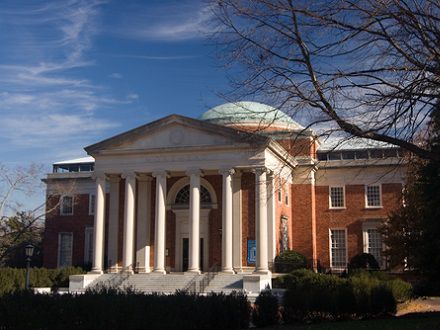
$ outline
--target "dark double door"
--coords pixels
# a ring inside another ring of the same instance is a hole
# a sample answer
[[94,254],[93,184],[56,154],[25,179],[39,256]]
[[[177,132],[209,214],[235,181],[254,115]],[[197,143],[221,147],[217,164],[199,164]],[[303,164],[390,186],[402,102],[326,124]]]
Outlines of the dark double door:
[[[182,269],[184,272],[188,270],[189,260],[189,238],[183,238],[182,245]],[[199,266],[201,271],[203,271],[203,259],[204,251],[203,238],[200,238],[200,244],[199,249],[200,253]]]

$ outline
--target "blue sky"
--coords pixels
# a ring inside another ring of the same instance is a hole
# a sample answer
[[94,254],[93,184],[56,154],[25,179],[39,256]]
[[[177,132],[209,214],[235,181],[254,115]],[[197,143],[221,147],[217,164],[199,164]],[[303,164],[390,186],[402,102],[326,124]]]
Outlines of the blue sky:
[[197,118],[203,111],[224,102],[216,93],[227,90],[226,74],[216,61],[213,47],[206,38],[212,17],[210,11],[202,1],[114,1],[86,0],[45,1],[31,0],[23,1],[3,0],[0,12],[0,105],[2,127],[0,134],[1,163],[11,166],[28,164],[32,162],[44,164],[49,171],[51,163],[61,160],[84,156],[83,147],[166,115],[176,113]]

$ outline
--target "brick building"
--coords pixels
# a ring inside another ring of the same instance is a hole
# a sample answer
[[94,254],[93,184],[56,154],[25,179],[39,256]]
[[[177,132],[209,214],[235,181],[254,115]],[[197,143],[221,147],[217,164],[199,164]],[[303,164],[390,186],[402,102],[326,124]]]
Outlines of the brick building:
[[378,228],[392,209],[398,207],[403,178],[398,149],[388,146],[374,147],[364,144],[340,144],[335,148],[320,142],[311,130],[302,127],[285,114],[269,106],[251,102],[221,105],[206,112],[198,120],[173,114],[85,148],[90,157],[53,164],[53,173],[47,174],[47,214],[44,244],[44,266],[51,267],[91,264],[92,273],[114,272],[143,273],[187,272],[200,273],[218,264],[225,273],[253,272],[257,274],[270,274],[270,264],[280,251],[292,249],[303,253],[313,264],[337,271],[345,269],[351,257],[363,251],[373,254],[384,268],[385,264],[382,256],[383,244]]

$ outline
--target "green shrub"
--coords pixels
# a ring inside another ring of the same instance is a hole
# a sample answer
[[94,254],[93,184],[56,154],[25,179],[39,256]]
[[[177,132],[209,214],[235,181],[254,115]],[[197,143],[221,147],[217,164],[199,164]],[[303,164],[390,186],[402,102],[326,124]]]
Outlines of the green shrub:
[[380,269],[379,265],[377,261],[373,255],[368,253],[361,253],[356,255],[349,261],[348,268],[349,272],[359,269],[376,270]]
[[413,296],[413,289],[411,284],[400,279],[393,279],[386,282],[386,286],[390,289],[393,295],[393,296],[397,302],[403,302],[408,300],[412,298]]
[[[32,287],[50,287],[54,288],[65,287],[69,286],[69,275],[82,274],[85,272],[81,268],[75,267],[68,267],[66,268],[55,269],[37,268],[31,268],[29,273],[30,285]],[[6,267],[4,268],[0,268],[0,296],[22,290],[24,290],[25,284],[25,269],[11,268]]]
[[287,284],[287,290],[284,297],[284,310],[283,315],[285,323],[317,319],[346,319],[354,316],[365,317],[395,312],[397,296],[403,296],[408,295],[408,285],[398,280],[390,278],[386,280],[367,272],[359,272],[354,276],[343,278],[332,275],[317,274],[307,270],[298,270],[284,277],[284,284]]
[[278,324],[280,316],[279,313],[279,306],[277,297],[273,295],[271,290],[262,290],[256,300],[254,308],[252,312],[252,321],[256,327],[263,327]]
[[161,295],[157,294],[147,295],[130,292],[89,293],[81,295],[35,295],[28,292],[18,292],[0,297],[0,329],[62,329],[67,327],[77,329],[192,329],[243,329],[249,327],[250,307],[246,296],[241,293],[234,293],[230,295],[218,294],[213,294],[206,296],[197,296],[180,292],[173,295]]
[[294,270],[305,268],[307,267],[307,260],[305,256],[293,250],[288,250],[290,251],[285,251],[280,253],[275,259],[274,264],[274,268],[275,272],[280,273],[288,273]]

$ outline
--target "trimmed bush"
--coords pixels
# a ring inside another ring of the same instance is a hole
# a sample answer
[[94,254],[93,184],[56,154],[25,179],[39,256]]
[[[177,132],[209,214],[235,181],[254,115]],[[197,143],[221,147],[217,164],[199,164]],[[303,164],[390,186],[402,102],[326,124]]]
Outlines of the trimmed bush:
[[297,270],[283,277],[287,288],[284,298],[284,308],[283,317],[285,322],[289,323],[308,320],[323,319],[333,320],[375,316],[396,312],[396,301],[410,296],[410,285],[400,280],[391,278],[381,279],[382,275],[376,276],[366,272],[361,272],[347,278],[343,278],[332,275],[317,274],[307,270]]
[[280,318],[278,300],[276,296],[274,296],[271,290],[262,290],[256,300],[254,308],[252,312],[252,321],[256,327],[263,327],[271,325],[275,325],[279,323]]
[[305,256],[297,252],[292,250],[288,250],[280,253],[275,259],[274,264],[274,268],[275,272],[280,273],[289,273],[295,270],[305,268],[307,267],[307,260]]
[[[61,287],[67,287],[69,284],[69,276],[76,274],[83,274],[84,272],[81,268],[71,267],[59,269],[33,268],[30,271],[30,287],[51,287],[55,289]],[[0,296],[24,290],[25,284],[25,269],[11,268],[6,267],[4,268],[0,268]]]
[[211,294],[207,296],[197,296],[180,292],[173,295],[161,295],[157,294],[147,295],[132,292],[106,293],[88,293],[81,295],[36,295],[29,292],[21,292],[11,295],[6,295],[0,298],[0,329],[145,329],[243,329],[249,327],[250,313],[250,306],[245,295],[240,293],[234,293],[227,296],[223,294]]
[[361,253],[356,255],[349,261],[348,268],[349,272],[360,269],[373,270],[377,270],[381,269],[377,261],[373,255],[368,253]]

